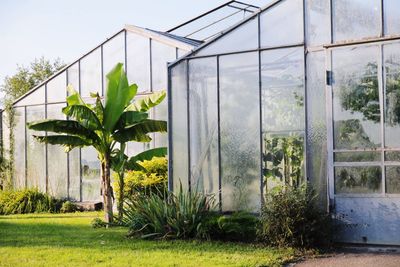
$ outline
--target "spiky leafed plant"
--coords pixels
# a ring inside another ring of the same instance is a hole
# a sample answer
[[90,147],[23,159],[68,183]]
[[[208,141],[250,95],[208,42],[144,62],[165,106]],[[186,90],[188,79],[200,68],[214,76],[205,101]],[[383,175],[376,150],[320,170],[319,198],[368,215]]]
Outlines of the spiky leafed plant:
[[112,166],[112,162],[116,162],[117,152],[117,144],[123,144],[129,141],[144,142],[150,142],[151,140],[149,133],[167,131],[167,123],[164,121],[149,119],[147,111],[152,107],[160,103],[165,97],[165,92],[156,93],[140,100],[132,102],[137,92],[137,84],[129,85],[127,77],[123,69],[123,64],[119,63],[106,75],[107,81],[106,95],[104,107],[99,94],[92,95],[95,99],[95,104],[91,104],[85,103],[81,96],[70,86],[68,87],[69,95],[67,98],[67,106],[61,110],[65,115],[69,117],[69,120],[61,120],[49,119],[40,121],[30,122],[27,124],[29,129],[37,131],[43,131],[55,133],[55,135],[33,136],[40,142],[55,145],[60,145],[65,147],[67,152],[76,147],[82,147],[91,146],[96,149],[101,165],[101,185],[104,203],[105,221],[111,223],[113,219],[112,205],[113,195],[110,179],[110,171]]

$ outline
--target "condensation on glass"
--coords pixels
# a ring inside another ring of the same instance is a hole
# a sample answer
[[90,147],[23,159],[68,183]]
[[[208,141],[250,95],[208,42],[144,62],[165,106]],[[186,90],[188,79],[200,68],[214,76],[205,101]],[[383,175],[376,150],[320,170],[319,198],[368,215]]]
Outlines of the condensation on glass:
[[396,0],[384,0],[384,29],[385,35],[400,35],[400,1]]
[[99,48],[94,51],[80,60],[80,90],[82,97],[89,97],[91,93],[99,93],[99,95],[102,95],[102,80],[101,57],[101,49]]
[[82,199],[86,201],[101,201],[101,176],[100,163],[98,159],[96,150],[91,147],[86,147],[81,149],[81,161],[82,183]]
[[125,64],[125,32],[121,32],[116,36],[106,42],[103,46],[103,70],[104,88],[106,88],[107,84],[107,80],[106,75],[115,67],[117,63],[120,63]]
[[24,188],[26,185],[25,161],[25,150],[26,152],[25,145],[25,108],[23,107],[13,109],[15,112],[14,119],[15,125],[15,129],[19,129],[16,131],[14,131],[14,166],[16,166],[14,169],[14,186],[19,189]]
[[312,46],[321,45],[330,43],[331,39],[331,30],[330,23],[331,25],[330,4],[330,0],[305,0],[306,20],[306,33],[307,45]]
[[47,103],[60,102],[66,101],[65,100],[67,94],[67,90],[66,71],[63,71],[55,77],[48,82],[46,86],[47,90]]

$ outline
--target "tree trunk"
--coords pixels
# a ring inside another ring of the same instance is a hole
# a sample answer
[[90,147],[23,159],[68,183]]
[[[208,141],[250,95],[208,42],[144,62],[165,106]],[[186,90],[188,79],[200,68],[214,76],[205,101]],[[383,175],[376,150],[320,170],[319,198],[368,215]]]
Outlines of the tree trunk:
[[110,161],[109,157],[105,157],[105,158],[101,164],[102,174],[102,183],[103,201],[105,216],[105,222],[108,223],[112,223],[113,221],[113,193],[111,185],[110,176]]
[[119,220],[122,220],[123,216],[123,212],[124,198],[124,172],[122,172],[118,175],[119,181],[119,193],[118,199],[119,197],[118,208],[118,216]]

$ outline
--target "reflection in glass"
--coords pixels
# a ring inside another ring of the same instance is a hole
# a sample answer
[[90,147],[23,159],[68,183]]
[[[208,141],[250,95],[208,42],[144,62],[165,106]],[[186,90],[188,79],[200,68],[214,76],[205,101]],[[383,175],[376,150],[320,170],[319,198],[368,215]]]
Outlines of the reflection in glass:
[[81,92],[82,97],[89,97],[91,93],[97,93],[102,94],[102,84],[101,61],[101,49],[97,49],[92,52],[81,60],[80,66]]
[[333,31],[334,41],[351,40],[360,39],[368,37],[377,37],[380,35],[381,15],[381,0],[335,0],[333,3]]
[[220,57],[220,112],[221,150],[222,208],[224,211],[231,210],[246,210],[257,211],[260,206],[260,166],[260,139],[259,94],[258,59],[258,53],[245,53]]
[[400,166],[387,166],[385,167],[386,183],[386,193],[391,194],[400,194]]
[[334,141],[335,149],[355,149],[374,148],[379,147],[381,143],[380,128],[379,85],[377,71],[377,65],[378,50],[376,46],[340,49],[332,52],[333,61],[332,65],[334,77],[333,92]]
[[375,166],[371,166],[367,167],[335,167],[335,188],[336,194],[345,193],[381,193],[381,188],[382,178],[381,167]]
[[219,177],[218,164],[218,114],[217,91],[217,70],[216,68],[217,62],[215,57],[188,61],[190,74],[189,79],[190,133],[190,138],[191,182],[193,190],[197,190],[206,193],[212,193],[217,195],[219,188],[218,175]]

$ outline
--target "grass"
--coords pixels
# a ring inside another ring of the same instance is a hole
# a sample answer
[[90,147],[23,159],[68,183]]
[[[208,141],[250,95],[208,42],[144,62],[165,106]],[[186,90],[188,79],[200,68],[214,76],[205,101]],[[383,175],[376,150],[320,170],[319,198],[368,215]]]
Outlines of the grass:
[[195,267],[206,266],[279,266],[294,258],[295,251],[291,249],[274,249],[254,245],[216,242],[182,241],[149,241],[134,239],[129,239],[125,237],[127,229],[123,228],[97,229],[91,228],[90,223],[92,219],[102,215],[94,212],[63,214],[40,214],[0,216],[0,266],[191,266]]

